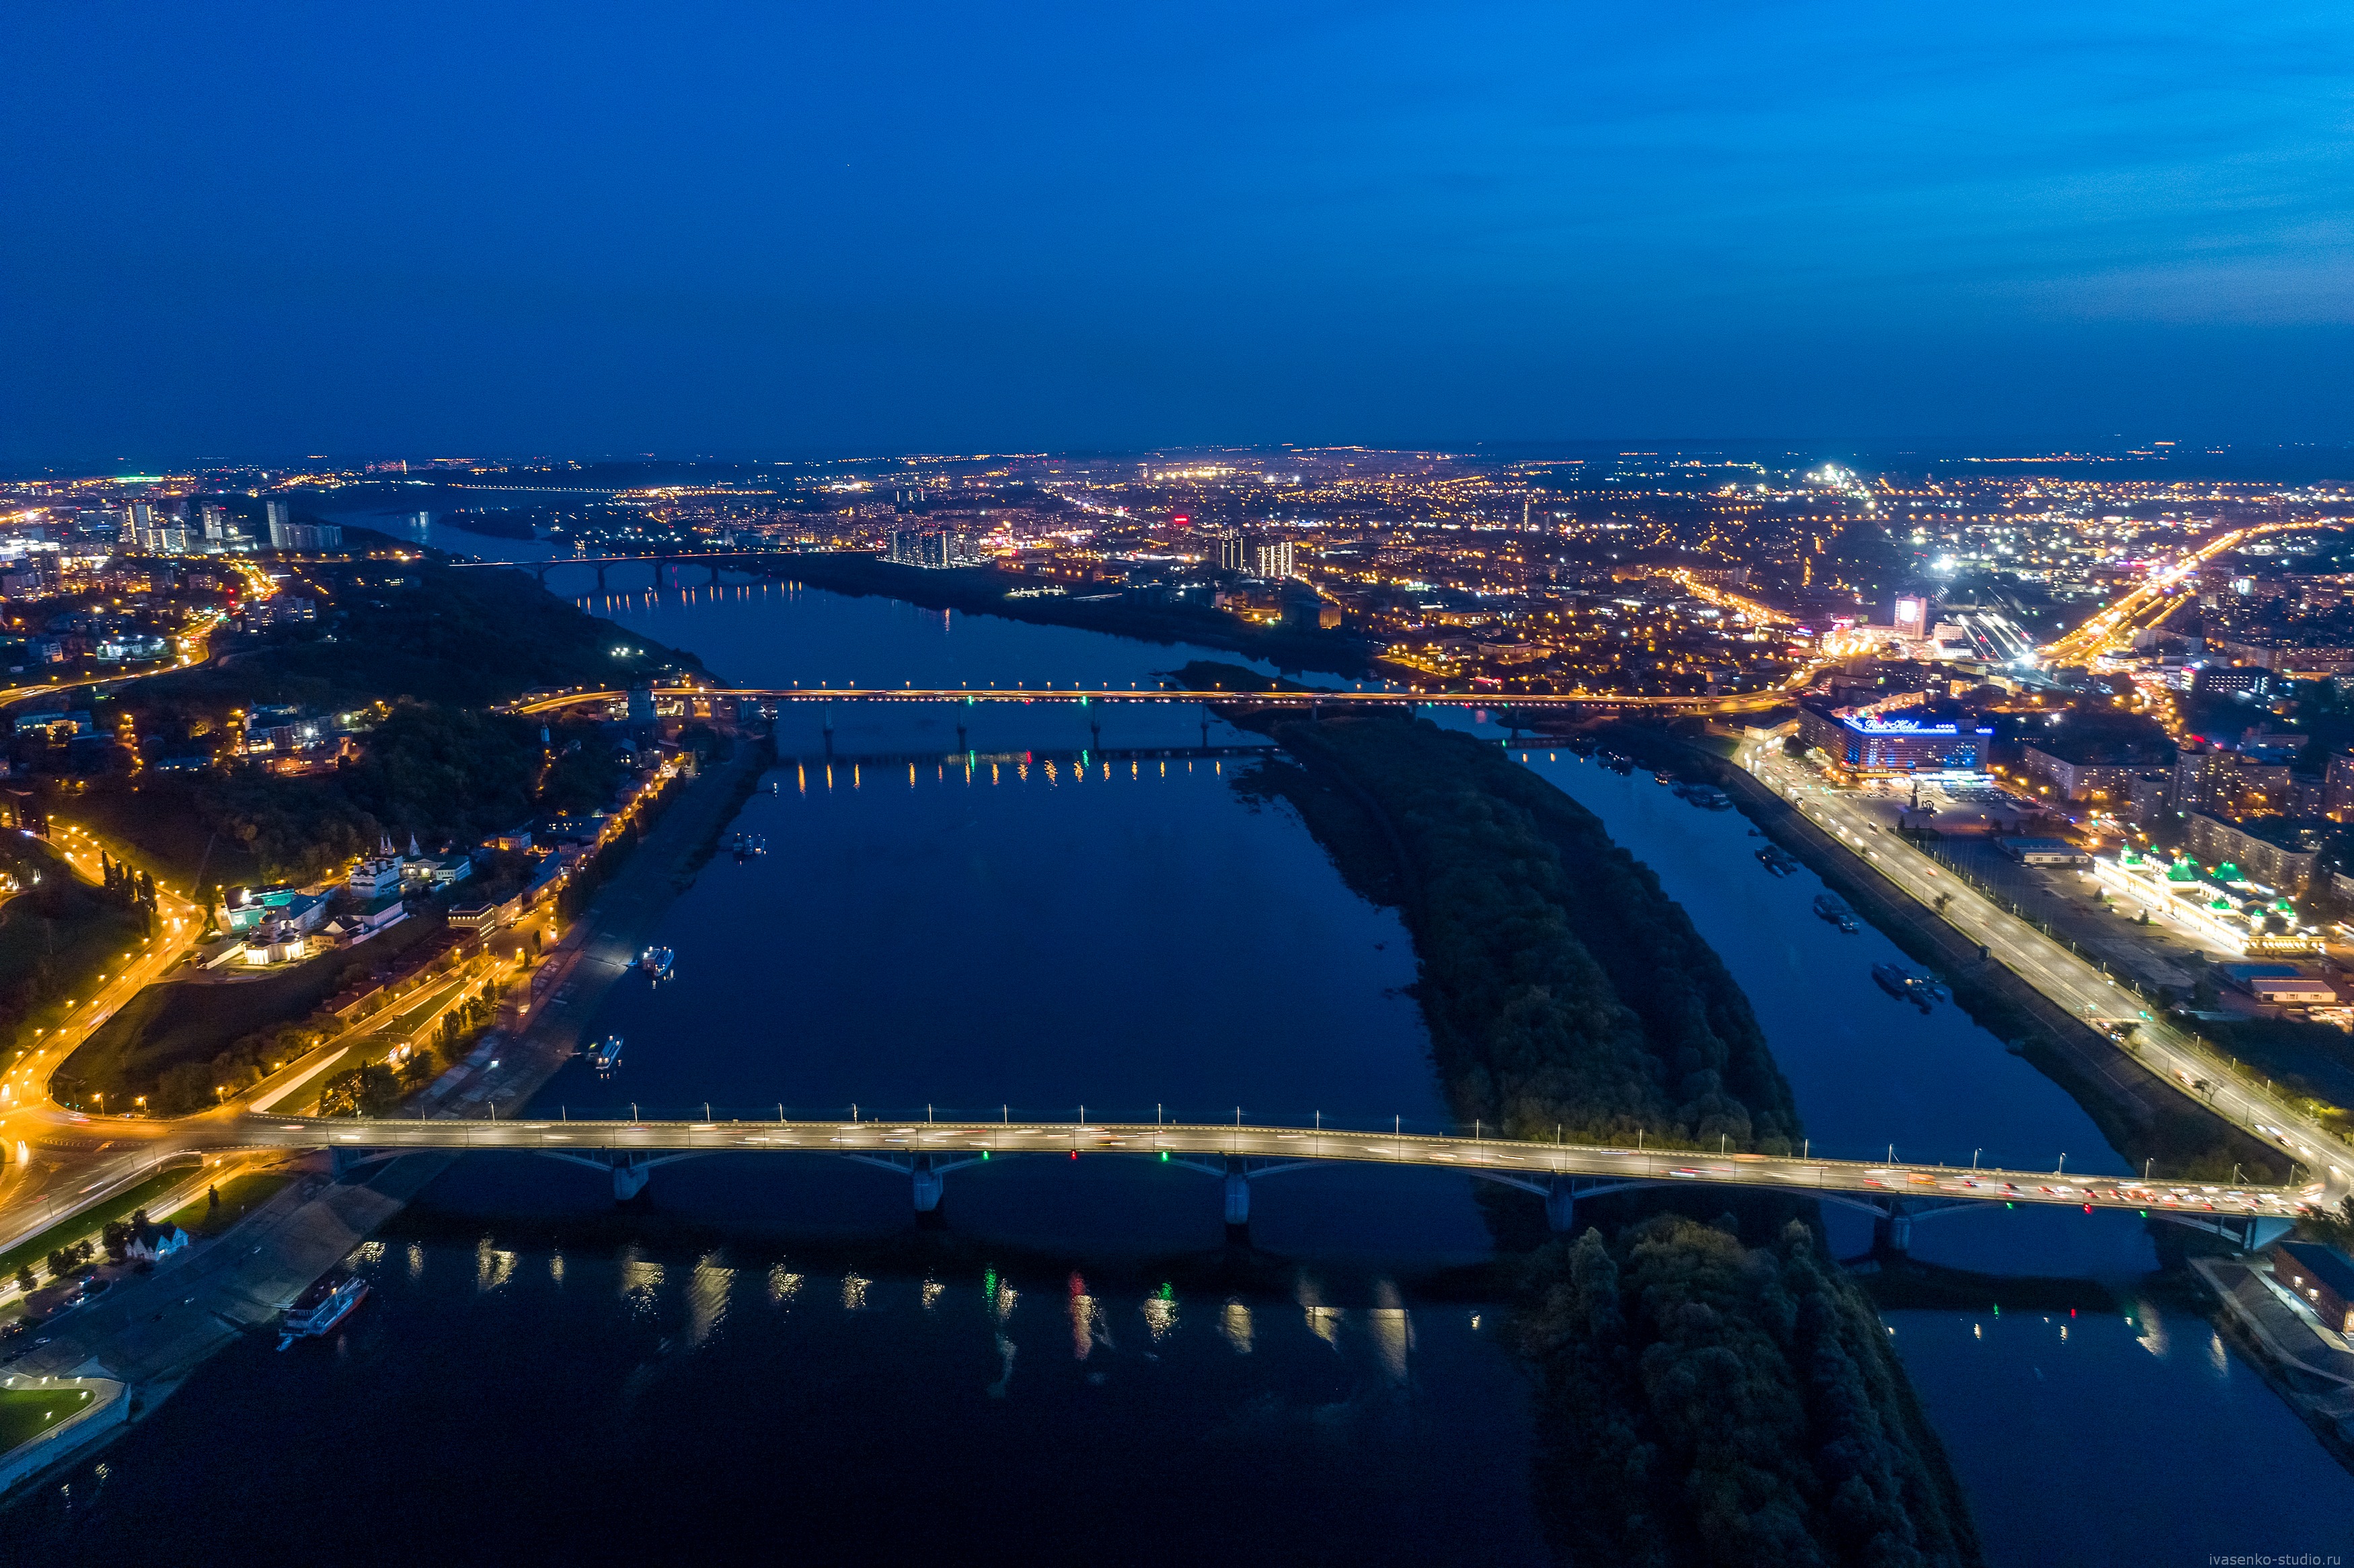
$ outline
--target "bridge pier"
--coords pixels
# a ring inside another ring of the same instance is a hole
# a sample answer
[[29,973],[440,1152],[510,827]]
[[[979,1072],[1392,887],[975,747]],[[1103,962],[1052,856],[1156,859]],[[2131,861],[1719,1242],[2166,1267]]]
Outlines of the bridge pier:
[[598,590],[602,594],[607,588],[605,566],[600,563],[594,567],[596,575]]
[[1872,1249],[1874,1255],[1908,1256],[1914,1219],[1900,1201],[1889,1204],[1886,1210],[1874,1219]]
[[1549,1229],[1555,1234],[1565,1234],[1574,1232],[1575,1219],[1575,1189],[1574,1180],[1566,1175],[1556,1174],[1551,1177],[1545,1195],[1545,1210]]
[[617,1204],[630,1202],[642,1193],[650,1181],[651,1168],[641,1154],[623,1154],[612,1159],[611,1169],[614,1200]]
[[1224,1178],[1224,1219],[1229,1231],[1246,1231],[1249,1224],[1250,1198],[1249,1176],[1246,1160],[1242,1157],[1230,1156],[1226,1158]]
[[957,749],[960,754],[969,750],[967,736],[967,726],[962,722],[959,722],[956,726],[958,741]]
[[937,1212],[944,1192],[944,1173],[936,1168],[931,1154],[919,1154],[915,1157],[911,1171],[913,1203],[917,1215],[932,1214]]
[[332,1175],[340,1178],[361,1165],[384,1157],[381,1151],[355,1149],[341,1146],[333,1146],[330,1150],[330,1168]]
[[720,565],[716,561],[709,564],[709,578],[710,586],[716,587],[720,585]]

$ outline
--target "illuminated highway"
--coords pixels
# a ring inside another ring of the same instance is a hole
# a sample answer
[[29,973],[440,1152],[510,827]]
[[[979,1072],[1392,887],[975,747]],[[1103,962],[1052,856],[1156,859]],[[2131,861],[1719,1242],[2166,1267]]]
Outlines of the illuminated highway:
[[1830,789],[1818,774],[1766,746],[1744,753],[1744,766],[1904,893],[1931,909],[1941,895],[1949,899],[1940,916],[2049,998],[2082,1020],[2137,1022],[2133,1059],[2164,1085],[2269,1145],[2281,1149],[2316,1179],[2325,1202],[2334,1206],[2354,1190],[2354,1151],[2327,1132],[2285,1097],[2243,1081],[2172,1025],[2145,1011],[2139,997],[2057,940],[2001,908],[1895,833],[1882,832],[1849,795]]
[[875,1120],[480,1120],[284,1118],[248,1113],[186,1127],[175,1142],[186,1150],[499,1150],[623,1160],[694,1154],[806,1153],[928,1158],[936,1165],[1016,1155],[1060,1158],[1102,1155],[1391,1164],[1459,1171],[1543,1188],[1555,1176],[1630,1182],[1749,1186],[1885,1202],[1904,1198],[2288,1217],[2320,1189],[2149,1181],[2047,1172],[1543,1143],[1473,1136],[1442,1137],[1281,1126]]
[[112,686],[169,673],[200,665],[208,656],[210,622],[201,624],[181,636],[182,649],[175,662],[143,671],[94,673],[71,681],[54,681],[0,688],[0,708],[32,697],[57,696],[80,688],[102,684]]
[[[151,1171],[175,1126],[132,1115],[88,1116],[56,1106],[49,1098],[49,1080],[58,1065],[143,987],[164,977],[181,956],[203,921],[202,908],[159,882],[155,935],[130,948],[101,976],[90,996],[68,999],[63,1021],[54,1029],[35,1032],[35,1044],[0,1075],[0,1147],[5,1149],[5,1168],[0,1168],[0,1245],[5,1245],[140,1180]],[[113,850],[80,827],[58,824],[51,844],[71,867],[96,884],[101,880],[101,854]]]
[[2266,523],[2222,534],[2166,567],[2153,568],[2136,588],[2039,652],[2051,664],[2081,664],[2129,641],[2135,632],[2155,627],[2173,614],[2193,585],[2190,579],[2200,567],[2256,535],[2285,529],[2312,529],[2314,523]]

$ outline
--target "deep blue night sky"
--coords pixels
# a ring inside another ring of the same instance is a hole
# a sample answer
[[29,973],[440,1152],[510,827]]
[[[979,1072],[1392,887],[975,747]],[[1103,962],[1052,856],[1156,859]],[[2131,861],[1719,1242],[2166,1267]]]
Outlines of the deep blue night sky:
[[1588,436],[1838,435],[2035,442],[2109,437],[2343,441],[2354,422],[2354,16],[2344,4],[1719,5],[696,5],[652,6],[15,5],[7,14],[0,456],[35,460],[300,453],[730,452],[1057,449],[1233,440],[1426,443]]

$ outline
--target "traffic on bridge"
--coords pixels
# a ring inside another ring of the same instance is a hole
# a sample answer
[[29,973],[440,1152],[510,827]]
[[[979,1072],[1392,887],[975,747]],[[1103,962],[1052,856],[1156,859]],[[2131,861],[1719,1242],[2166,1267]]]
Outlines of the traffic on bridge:
[[[1394,711],[1424,707],[1509,711],[1638,707],[1680,709],[1699,713],[1734,713],[1767,707],[1788,700],[1788,691],[1777,691],[1733,696],[1645,695],[1587,692],[1513,694],[1300,689],[1246,691],[1045,685],[960,688],[790,686],[783,688],[678,686],[651,688],[654,700],[744,700],[780,704],[870,702],[955,704],[1062,702],[1086,705],[1155,703],[1232,704],[1243,701],[1254,705]],[[627,690],[585,689],[538,696],[514,705],[512,712],[527,715],[628,699]]]
[[694,1154],[811,1153],[904,1159],[912,1170],[936,1171],[1015,1155],[1214,1159],[1246,1179],[1251,1160],[1405,1165],[1458,1171],[1547,1193],[1570,1179],[1601,1178],[1612,1187],[1683,1183],[1763,1188],[1846,1199],[1877,1211],[1908,1200],[2039,1204],[2285,1221],[2322,1196],[2326,1189],[2190,1183],[2068,1175],[2063,1167],[2048,1172],[1918,1164],[1537,1142],[1484,1135],[1432,1136],[1324,1127],[1144,1123],[877,1119],[855,1115],[846,1119],[575,1119],[509,1121],[239,1116],[190,1129],[208,1146],[335,1150],[345,1156],[430,1150],[531,1152],[613,1167],[620,1174]]

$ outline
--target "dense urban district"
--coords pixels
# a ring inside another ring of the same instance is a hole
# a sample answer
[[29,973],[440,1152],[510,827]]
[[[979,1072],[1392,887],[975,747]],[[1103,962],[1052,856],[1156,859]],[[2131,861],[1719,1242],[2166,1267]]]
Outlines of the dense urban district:
[[[2354,1058],[2354,501],[2343,483],[2212,478],[2253,460],[2159,443],[2118,452],[1839,457],[1760,449],[1464,454],[1296,448],[1100,457],[936,456],[816,462],[413,461],[16,478],[0,485],[7,756],[0,785],[1,1313],[20,1356],[260,1207],[310,1202],[277,1154],[197,1155],[195,1128],[247,1114],[493,1118],[586,1044],[554,1021],[609,949],[632,958],[652,912],[714,851],[769,758],[779,708],[832,689],[748,690],[548,589],[638,589],[670,574],[760,577],[1244,655],[1169,670],[1161,687],[1277,744],[1244,788],[1290,803],[1353,888],[1405,917],[1444,1099],[1482,1135],[1787,1161],[1810,1158],[1802,1115],[1744,996],[1684,912],[1590,814],[1492,743],[1417,715],[1432,705],[1670,783],[1698,808],[1746,811],[1768,872],[1813,867],[1825,920],[1879,925],[1920,966],[1874,977],[1902,1001],[1960,1004],[2073,1094],[2143,1176],[2105,1200],[2211,1213],[2211,1308],[2335,1452],[2354,1452],[2349,1124]],[[1579,1207],[1581,1233],[1547,1242],[1533,1202],[1494,1204],[1544,1423],[1543,1507],[1564,1549],[1637,1562],[1978,1562],[1968,1509],[1858,1278],[1829,1260],[1811,1199],[1724,1192],[1698,1203],[1639,1192]],[[1936,1289],[1901,1261],[1906,1211],[1882,1205],[1883,1288]],[[141,1363],[164,1381],[220,1331],[195,1327]]]

